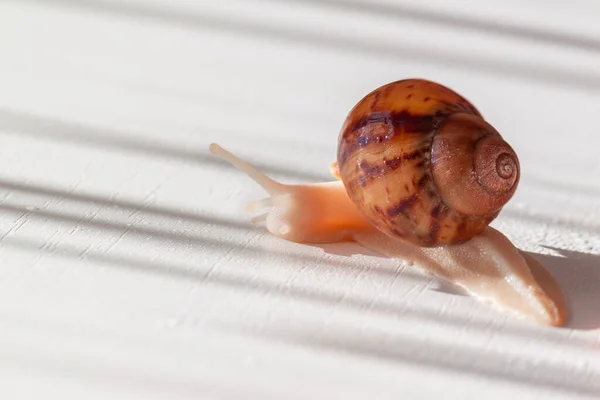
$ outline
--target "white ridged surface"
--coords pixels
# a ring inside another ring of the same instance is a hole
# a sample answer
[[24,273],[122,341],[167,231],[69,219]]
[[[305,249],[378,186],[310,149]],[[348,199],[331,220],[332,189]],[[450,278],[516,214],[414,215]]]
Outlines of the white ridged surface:
[[[303,398],[455,398],[574,399],[600,396],[600,163],[597,157],[600,103],[600,9],[595,2],[581,0],[549,5],[544,1],[382,1],[351,4],[336,0],[271,2],[120,0],[0,1],[0,397],[13,400],[60,395],[64,399]],[[208,144],[214,140],[285,182],[309,182],[328,178],[339,129],[348,110],[367,92],[390,81],[416,75],[447,84],[470,99],[518,152],[523,173],[519,191],[493,226],[543,263],[562,285],[574,316],[566,329],[539,327],[509,318],[402,265],[368,254],[344,256],[360,250],[350,245],[305,246],[282,241],[250,227],[242,208],[243,202],[264,196],[253,182],[208,154]]]

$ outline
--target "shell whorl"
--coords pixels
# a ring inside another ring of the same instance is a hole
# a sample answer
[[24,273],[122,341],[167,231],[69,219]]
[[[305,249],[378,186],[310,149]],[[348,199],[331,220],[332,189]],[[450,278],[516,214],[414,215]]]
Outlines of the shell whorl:
[[465,241],[479,233],[496,217],[504,204],[512,197],[519,179],[519,163],[515,153],[494,128],[485,122],[477,109],[457,93],[437,83],[420,79],[408,79],[384,85],[365,96],[350,112],[339,135],[337,160],[340,175],[350,197],[362,213],[379,229],[390,236],[402,238],[423,246],[434,246]]
[[481,118],[468,114],[458,113],[448,116],[440,126],[432,141],[432,173],[438,194],[445,204],[457,211],[470,216],[484,216],[499,211],[512,196],[518,184],[520,173],[519,161],[513,149],[506,143],[495,129]]
[[476,145],[474,157],[474,170],[482,187],[491,193],[506,193],[512,190],[517,183],[520,168],[517,156],[507,143],[500,139],[494,137],[486,136]]

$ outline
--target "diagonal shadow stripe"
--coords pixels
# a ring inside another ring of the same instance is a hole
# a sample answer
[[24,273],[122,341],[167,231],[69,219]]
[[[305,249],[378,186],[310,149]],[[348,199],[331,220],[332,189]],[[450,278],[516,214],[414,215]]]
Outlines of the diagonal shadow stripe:
[[[413,365],[441,371],[446,373],[451,372],[487,379],[505,381],[517,384],[579,395],[597,395],[600,391],[598,373],[590,370],[573,369],[556,362],[541,363],[526,359],[517,359],[513,356],[499,351],[481,350],[458,343],[449,344],[416,338],[405,334],[396,334],[383,340],[381,332],[372,331],[356,336],[351,336],[343,332],[334,332],[329,330],[316,334],[305,328],[292,329],[267,327],[261,329],[230,326],[222,323],[222,329],[227,332],[236,330],[241,334],[258,338],[262,340],[273,340],[290,345],[303,347],[317,351],[336,352],[356,357],[372,359],[383,362]],[[510,367],[515,362],[531,364],[526,372],[520,364],[518,368]]]
[[344,9],[386,18],[404,19],[437,25],[453,29],[476,33],[493,34],[521,40],[525,40],[552,45],[560,45],[582,50],[594,52],[600,51],[600,40],[566,32],[557,32],[521,25],[516,25],[504,22],[487,20],[483,21],[470,16],[446,14],[429,9],[421,9],[401,4],[387,4],[348,0],[344,1],[334,0],[276,0],[280,2],[307,3],[340,10]]
[[[101,147],[113,150],[132,152],[143,156],[164,158],[176,160],[182,162],[204,165],[212,165],[229,168],[233,167],[206,151],[172,144],[167,142],[150,141],[134,136],[127,132],[106,128],[101,128],[85,124],[5,109],[0,109],[0,130],[6,133],[71,143],[94,147]],[[334,180],[325,174],[315,174],[290,168],[280,168],[265,164],[259,161],[249,160],[253,165],[268,174],[287,176],[305,181],[314,182]]]
[[255,230],[254,226],[249,222],[245,223],[240,221],[235,220],[212,215],[204,215],[201,213],[187,212],[171,208],[151,206],[133,201],[112,199],[91,194],[79,193],[38,185],[22,183],[5,179],[0,179],[0,190],[5,190],[11,192],[15,191],[20,192],[46,196],[48,197],[99,205],[106,208],[117,208],[130,211],[131,214],[136,213],[140,213],[146,216],[153,216],[164,217],[176,220],[183,220],[205,225],[212,225],[242,230]]
[[[225,238],[214,238],[199,234],[194,230],[179,232],[169,229],[162,224],[148,225],[148,218],[144,219],[144,226],[127,223],[122,223],[78,214],[48,210],[34,209],[30,207],[0,203],[0,212],[7,214],[26,215],[30,218],[42,219],[62,223],[74,224],[79,227],[85,227],[101,231],[106,231],[135,236],[145,240],[149,239],[174,242],[181,244],[190,244],[197,246],[198,250],[208,249],[216,252],[231,249],[235,250],[238,257],[263,257],[275,255],[285,258],[311,263],[322,268],[340,268],[344,270],[366,270],[375,275],[379,275],[389,279],[395,279],[401,273],[405,278],[426,279],[417,273],[412,274],[395,267],[378,266],[362,267],[355,262],[350,257],[340,258],[334,258],[324,255],[297,253],[292,253],[283,249],[262,247],[257,245],[235,243]],[[257,236],[264,234],[259,230],[249,228],[244,225],[238,225],[237,222],[214,218],[206,218],[196,216],[194,221],[204,221],[205,224],[212,223],[241,229]],[[5,235],[1,240],[3,242],[9,239]],[[202,226],[199,226],[197,230],[201,230]],[[80,255],[81,250],[77,250]]]

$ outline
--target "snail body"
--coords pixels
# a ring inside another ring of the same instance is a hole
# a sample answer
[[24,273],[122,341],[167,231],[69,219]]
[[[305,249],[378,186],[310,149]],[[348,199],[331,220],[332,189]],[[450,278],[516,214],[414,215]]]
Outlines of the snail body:
[[520,176],[518,157],[514,151],[471,103],[455,92],[439,84],[421,79],[407,79],[385,85],[369,93],[355,105],[345,120],[338,138],[337,171],[350,197],[362,214],[378,229],[389,236],[427,247],[461,243],[481,233],[496,217],[515,192]]

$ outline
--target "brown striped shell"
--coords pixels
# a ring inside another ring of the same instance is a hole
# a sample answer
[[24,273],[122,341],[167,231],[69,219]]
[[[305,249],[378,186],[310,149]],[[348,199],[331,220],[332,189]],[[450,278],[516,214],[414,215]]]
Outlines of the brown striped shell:
[[372,224],[386,234],[428,247],[463,242],[482,232],[514,194],[520,177],[519,158],[497,131],[485,121],[477,109],[464,98],[442,85],[422,79],[407,79],[382,86],[365,96],[350,112],[339,135],[337,160],[340,176],[351,199]]

